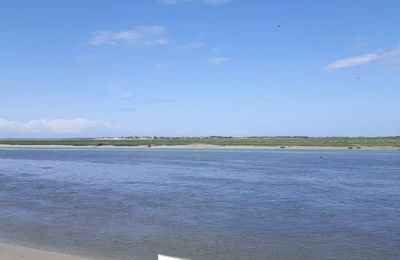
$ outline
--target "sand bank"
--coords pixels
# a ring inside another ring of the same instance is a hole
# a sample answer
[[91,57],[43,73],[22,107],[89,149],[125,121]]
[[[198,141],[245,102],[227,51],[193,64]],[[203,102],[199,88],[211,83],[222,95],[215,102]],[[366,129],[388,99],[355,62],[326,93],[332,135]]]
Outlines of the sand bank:
[[24,247],[0,244],[0,259],[3,260],[59,260],[87,260],[87,258],[56,253],[39,250],[33,249],[28,248]]

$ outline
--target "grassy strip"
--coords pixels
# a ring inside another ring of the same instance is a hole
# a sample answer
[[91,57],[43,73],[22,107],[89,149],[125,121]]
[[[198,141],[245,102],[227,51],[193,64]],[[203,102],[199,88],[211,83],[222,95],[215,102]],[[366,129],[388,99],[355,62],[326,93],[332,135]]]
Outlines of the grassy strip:
[[346,138],[326,137],[322,138],[312,137],[302,137],[296,138],[290,137],[268,138],[263,138],[246,138],[242,139],[236,138],[229,139],[223,138],[178,139],[168,140],[163,139],[149,140],[95,140],[91,139],[83,140],[6,140],[0,141],[0,144],[13,145],[60,145],[83,146],[109,145],[120,146],[157,146],[164,145],[168,146],[181,145],[202,144],[224,146],[317,146],[348,147],[362,147],[375,146],[400,147],[400,137],[383,137],[371,138],[367,137],[353,138]]

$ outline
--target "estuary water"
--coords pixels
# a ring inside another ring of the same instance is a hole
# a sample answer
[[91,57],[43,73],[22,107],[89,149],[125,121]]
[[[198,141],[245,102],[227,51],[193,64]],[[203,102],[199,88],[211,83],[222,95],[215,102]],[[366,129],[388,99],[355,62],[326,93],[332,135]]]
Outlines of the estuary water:
[[102,259],[156,259],[157,253],[195,259],[400,259],[400,151],[356,151],[260,150],[134,149],[0,149],[0,242]]

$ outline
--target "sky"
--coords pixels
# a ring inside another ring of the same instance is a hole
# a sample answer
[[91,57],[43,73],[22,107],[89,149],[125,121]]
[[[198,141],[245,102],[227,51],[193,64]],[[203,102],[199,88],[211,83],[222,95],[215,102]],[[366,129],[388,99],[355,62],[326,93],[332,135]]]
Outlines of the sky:
[[316,136],[400,136],[400,0],[275,1],[261,0],[64,0],[57,1],[49,0],[0,0],[0,138],[118,136],[122,135],[197,136],[219,135],[240,136],[262,135],[267,136],[299,135]]

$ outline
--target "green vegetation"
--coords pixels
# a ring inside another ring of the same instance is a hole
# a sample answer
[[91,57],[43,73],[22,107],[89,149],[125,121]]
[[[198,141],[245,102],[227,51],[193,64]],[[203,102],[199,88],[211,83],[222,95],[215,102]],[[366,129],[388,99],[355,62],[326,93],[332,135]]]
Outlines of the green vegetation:
[[359,137],[355,138],[335,137],[260,137],[238,138],[229,138],[216,137],[212,138],[187,138],[140,140],[105,140],[83,139],[72,140],[68,139],[64,140],[0,140],[0,144],[15,145],[60,145],[83,146],[101,146],[105,145],[124,146],[156,146],[165,145],[169,146],[178,145],[204,144],[208,145],[227,146],[275,146],[279,147],[294,146],[321,146],[344,147],[362,147],[375,146],[400,147],[400,137]]

